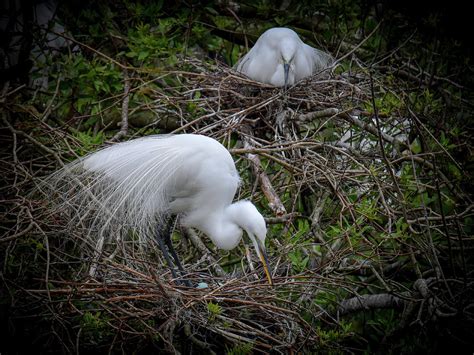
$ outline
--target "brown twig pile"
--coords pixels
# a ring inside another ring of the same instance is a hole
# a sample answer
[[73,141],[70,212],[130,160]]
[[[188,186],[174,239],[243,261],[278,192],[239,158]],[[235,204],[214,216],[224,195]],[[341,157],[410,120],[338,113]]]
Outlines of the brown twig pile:
[[[166,72],[156,77],[128,68],[124,77],[124,96],[116,100],[122,104],[122,128],[114,141],[128,135],[134,113],[146,111],[156,112],[156,120],[147,124],[146,129],[157,127],[175,133],[198,133],[214,137],[228,147],[235,159],[244,182],[238,198],[248,198],[260,205],[269,226],[269,247],[275,282],[273,289],[260,279],[261,270],[255,270],[250,256],[241,250],[225,256],[200,240],[192,231],[178,245],[190,281],[203,288],[186,288],[173,281],[157,250],[131,245],[107,245],[95,278],[87,276],[87,268],[93,259],[94,247],[85,245],[80,229],[63,231],[64,217],[47,211],[45,200],[28,194],[37,175],[62,161],[64,156],[74,156],[79,143],[63,126],[53,127],[42,114],[23,106],[4,103],[2,135],[9,147],[2,150],[4,187],[4,233],[0,241],[5,258],[2,266],[28,264],[21,251],[35,260],[34,268],[15,267],[16,279],[11,272],[4,272],[4,284],[32,303],[16,311],[18,317],[33,315],[49,328],[49,341],[58,343],[67,351],[107,346],[111,351],[133,345],[144,350],[154,346],[171,351],[216,351],[248,342],[256,352],[282,352],[361,345],[365,340],[344,329],[344,315],[389,308],[400,311],[399,322],[383,340],[387,342],[407,329],[444,319],[472,322],[472,260],[467,251],[473,247],[467,226],[473,213],[471,196],[452,180],[445,166],[461,164],[440,144],[416,113],[404,103],[403,90],[385,86],[382,77],[359,63],[347,73],[314,76],[285,91],[247,80],[226,67],[208,67],[196,60],[186,60],[183,71]],[[378,99],[390,94],[401,102],[388,113],[380,111]],[[149,100],[138,107],[129,107],[129,96],[145,92]],[[16,120],[17,115],[27,116],[42,133]],[[422,152],[412,148],[416,140],[426,143]],[[438,195],[438,206],[428,199]],[[454,207],[446,213],[444,203]]]

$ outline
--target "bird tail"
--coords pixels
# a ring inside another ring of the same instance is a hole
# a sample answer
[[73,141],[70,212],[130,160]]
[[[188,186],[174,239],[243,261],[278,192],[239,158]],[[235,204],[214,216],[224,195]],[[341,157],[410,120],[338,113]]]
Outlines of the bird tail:
[[144,244],[154,239],[156,227],[164,223],[169,217],[167,191],[173,182],[172,177],[174,173],[182,164],[184,152],[175,146],[167,139],[162,136],[151,136],[144,138],[118,144],[100,150],[70,163],[45,179],[40,185],[40,190],[44,192],[52,203],[53,209],[67,220],[67,226],[76,230],[81,227],[88,240],[123,240],[125,236]]

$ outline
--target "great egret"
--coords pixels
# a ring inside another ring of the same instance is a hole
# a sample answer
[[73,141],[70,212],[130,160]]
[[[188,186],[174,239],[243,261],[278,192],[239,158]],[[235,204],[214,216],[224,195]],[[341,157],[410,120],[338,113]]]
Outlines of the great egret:
[[[268,281],[272,284],[271,274],[265,249],[266,225],[263,217],[250,201],[243,200],[232,203],[240,181],[233,159],[226,148],[217,141],[206,136],[190,134],[179,135],[155,135],[120,143],[98,151],[70,163],[49,178],[49,183],[63,196],[64,202],[73,204],[81,220],[88,218],[92,221],[89,229],[94,231],[102,239],[116,237],[123,227],[136,233],[139,238],[146,238],[157,225],[165,225],[171,215],[178,215],[183,226],[196,228],[207,235],[218,248],[228,250],[235,248],[241,240],[244,230],[250,238],[263,265]],[[179,261],[173,249],[167,232],[165,241],[179,267]],[[168,263],[171,263],[162,239],[159,236],[158,241]]]
[[333,59],[329,54],[305,44],[294,31],[288,28],[277,28],[270,28],[260,36],[255,44],[247,54],[239,60],[234,67],[237,71],[242,73],[254,80],[280,87],[287,87],[294,84],[300,80],[326,68],[332,63]]

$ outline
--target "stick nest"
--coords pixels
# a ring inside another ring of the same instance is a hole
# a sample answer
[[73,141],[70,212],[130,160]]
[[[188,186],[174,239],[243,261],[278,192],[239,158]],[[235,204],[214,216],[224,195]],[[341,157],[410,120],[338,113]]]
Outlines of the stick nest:
[[[74,157],[81,142],[64,126],[47,122],[26,107],[6,105],[3,134],[10,147],[2,150],[7,197],[2,213],[8,227],[1,240],[6,264],[18,260],[4,281],[8,289],[16,289],[29,304],[15,310],[15,317],[32,316],[47,327],[47,338],[69,352],[75,349],[136,349],[145,351],[157,347],[164,350],[213,352],[247,346],[257,352],[279,352],[363,347],[365,340],[346,327],[345,315],[383,309],[400,309],[398,323],[385,338],[388,343],[408,326],[415,327],[444,317],[472,323],[472,279],[471,258],[464,252],[472,247],[472,239],[466,233],[472,214],[471,196],[463,189],[463,179],[453,179],[453,169],[463,169],[459,160],[445,149],[427,127],[430,121],[418,116],[407,103],[406,89],[414,83],[401,77],[389,86],[380,72],[370,70],[357,62],[350,72],[338,70],[309,78],[286,91],[246,79],[228,68],[185,59],[182,70],[151,75],[142,71],[126,69],[124,95],[115,101],[122,104],[122,133],[114,141],[158,128],[163,132],[204,134],[220,140],[232,152],[244,183],[237,198],[251,198],[265,215],[269,228],[269,253],[276,286],[271,287],[262,279],[263,273],[243,246],[227,255],[192,233],[181,239],[177,247],[191,282],[203,288],[187,288],[172,279],[155,246],[142,247],[130,240],[117,244],[110,240],[98,260],[79,225],[65,230],[68,211],[51,211],[47,199],[29,194],[37,178],[66,158]],[[140,128],[133,126],[133,118],[145,111],[155,117]],[[22,124],[12,118],[19,111],[33,123]],[[141,104],[129,107],[128,95],[140,97]],[[87,275],[92,262],[98,264],[95,276]],[[41,134],[31,126],[40,126]]]

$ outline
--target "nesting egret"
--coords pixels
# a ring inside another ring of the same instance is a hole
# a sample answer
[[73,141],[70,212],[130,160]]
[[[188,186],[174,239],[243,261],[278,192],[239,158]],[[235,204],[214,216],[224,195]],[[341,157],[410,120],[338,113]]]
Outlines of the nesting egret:
[[280,87],[287,87],[294,84],[300,80],[326,68],[332,63],[333,59],[329,54],[305,44],[294,31],[288,28],[271,28],[262,34],[248,53],[238,61],[234,67],[237,71],[242,73],[254,80]]
[[[74,205],[77,218],[83,220],[88,218],[91,222],[89,227],[97,238],[116,238],[124,228],[141,238],[147,238],[158,225],[165,225],[171,215],[179,216],[181,224],[186,227],[192,227],[206,234],[219,249],[230,250],[236,247],[245,231],[250,239],[263,265],[268,281],[272,284],[271,274],[265,249],[266,227],[264,219],[255,206],[249,201],[243,200],[232,203],[240,181],[233,159],[227,149],[217,141],[206,136],[190,134],[179,135],[157,135],[136,139],[111,146],[90,154],[67,165],[49,178],[49,182],[59,194],[63,196],[64,202]],[[167,233],[165,241],[158,235],[158,242],[168,263],[172,263],[165,249],[165,242],[180,268],[180,264]]]

